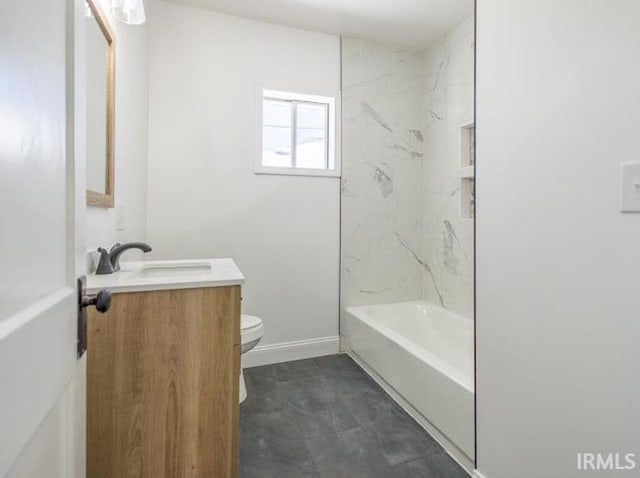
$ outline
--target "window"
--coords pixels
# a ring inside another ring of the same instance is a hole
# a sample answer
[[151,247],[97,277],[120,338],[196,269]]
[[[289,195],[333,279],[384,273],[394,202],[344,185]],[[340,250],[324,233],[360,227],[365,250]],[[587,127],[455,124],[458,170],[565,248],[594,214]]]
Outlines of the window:
[[335,98],[329,97],[266,90],[261,90],[260,101],[260,136],[258,160],[256,166],[256,173],[276,174],[290,174],[324,176],[339,176],[339,165],[336,159],[336,127]]

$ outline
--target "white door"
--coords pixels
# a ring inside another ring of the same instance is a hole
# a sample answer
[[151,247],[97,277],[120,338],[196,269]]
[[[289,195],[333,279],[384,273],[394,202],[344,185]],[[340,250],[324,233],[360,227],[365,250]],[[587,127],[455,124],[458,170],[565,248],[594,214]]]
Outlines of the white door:
[[73,0],[0,0],[0,477],[23,478],[79,478],[83,472],[84,450],[84,370],[76,355],[76,303],[75,276],[84,266],[75,257],[83,249],[82,234],[75,233],[78,220],[84,213],[78,193],[73,131],[73,10],[75,6]]

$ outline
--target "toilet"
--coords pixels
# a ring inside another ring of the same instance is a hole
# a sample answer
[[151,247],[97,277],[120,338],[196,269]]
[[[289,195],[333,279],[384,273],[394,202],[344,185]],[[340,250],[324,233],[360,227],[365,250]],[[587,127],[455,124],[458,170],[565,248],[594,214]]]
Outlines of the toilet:
[[[262,321],[259,317],[242,314],[240,327],[241,329],[241,355],[244,354],[255,347],[263,337],[264,333],[264,327]],[[242,368],[241,367],[239,401],[241,404],[246,398],[247,394],[245,382]]]

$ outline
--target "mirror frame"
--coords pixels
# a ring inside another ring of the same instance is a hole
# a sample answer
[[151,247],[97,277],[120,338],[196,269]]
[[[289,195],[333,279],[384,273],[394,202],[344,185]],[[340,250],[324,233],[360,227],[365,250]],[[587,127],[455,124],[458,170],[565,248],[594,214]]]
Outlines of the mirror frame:
[[[108,20],[97,3],[97,0],[86,0],[92,14],[104,36],[107,43],[107,89],[106,94],[107,98],[106,119],[106,145],[105,166],[106,170],[105,183],[105,193],[88,190],[86,190],[86,198],[88,206],[107,208],[113,208],[115,200],[114,194],[115,174],[114,154],[115,112],[115,36],[109,24]],[[87,169],[89,166],[89,162],[87,157]]]

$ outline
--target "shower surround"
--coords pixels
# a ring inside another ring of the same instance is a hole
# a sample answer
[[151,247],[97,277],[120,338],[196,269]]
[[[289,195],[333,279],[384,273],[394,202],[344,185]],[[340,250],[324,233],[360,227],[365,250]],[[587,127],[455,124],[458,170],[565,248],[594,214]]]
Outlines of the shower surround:
[[460,126],[473,121],[473,21],[470,17],[425,51],[396,48],[364,40],[342,38],[342,258],[341,311],[346,307],[425,299],[468,317],[473,315],[473,221],[459,217],[460,158]]

